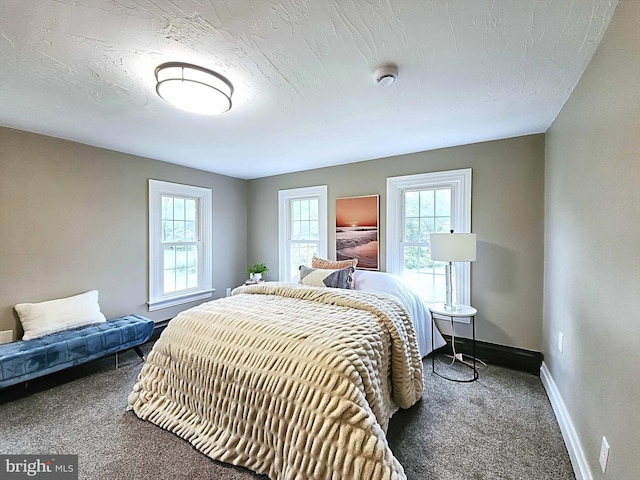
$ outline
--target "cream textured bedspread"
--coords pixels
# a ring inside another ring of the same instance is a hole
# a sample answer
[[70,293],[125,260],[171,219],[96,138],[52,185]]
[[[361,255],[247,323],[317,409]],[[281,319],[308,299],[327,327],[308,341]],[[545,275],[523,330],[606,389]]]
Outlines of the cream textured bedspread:
[[421,397],[423,385],[422,364],[411,319],[405,309],[393,298],[383,295],[357,291],[271,283],[235,289],[233,296],[207,303],[183,312],[170,322],[153,348],[129,397],[129,405],[137,415],[188,440],[199,450],[216,460],[243,466],[274,479],[373,479],[377,480],[406,478],[402,467],[389,449],[385,435],[389,419],[397,407],[408,408]]

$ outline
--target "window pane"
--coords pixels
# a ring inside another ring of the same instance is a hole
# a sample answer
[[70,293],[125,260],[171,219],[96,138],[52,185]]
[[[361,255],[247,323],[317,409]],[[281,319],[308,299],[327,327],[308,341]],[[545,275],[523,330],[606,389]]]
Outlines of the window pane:
[[184,237],[185,241],[195,241],[197,240],[196,231],[196,223],[192,221],[189,221],[185,222],[185,228]]
[[197,255],[198,247],[195,245],[183,245],[177,246],[173,245],[171,246],[165,246],[163,250],[164,254],[164,268],[163,272],[164,278],[164,293],[173,293],[185,289],[198,287],[198,276]]
[[424,217],[429,216],[434,216],[434,190],[424,190],[420,192],[420,216]]
[[431,298],[433,289],[434,277],[433,263],[430,261],[428,248],[423,246],[405,246],[403,249],[403,256],[404,268],[401,276],[406,279],[416,291],[423,300]]
[[448,217],[439,217],[435,219],[435,222],[434,233],[445,233],[450,231],[450,218]]
[[183,290],[187,288],[187,268],[179,268],[174,272],[176,272],[175,277],[175,287],[176,291],[181,290]]
[[[405,192],[404,241],[411,242],[427,243],[429,240],[429,234],[437,231],[434,216],[436,208],[436,190],[429,189],[419,191]],[[449,190],[443,190],[444,194],[449,194]],[[445,200],[449,197],[444,196]],[[447,203],[444,207],[448,207]]]
[[294,221],[292,224],[291,240],[296,240],[301,238],[301,234],[300,229],[301,229],[299,221]]
[[309,226],[309,222],[307,221],[303,221],[305,222],[301,222],[301,237],[304,238],[309,238],[310,229]]
[[427,248],[419,246],[405,246],[404,249],[404,270],[421,270],[426,269],[428,265]]
[[173,225],[173,221],[163,221],[162,224],[162,241],[165,242],[170,242],[174,241]]
[[175,285],[175,270],[171,269],[172,270],[164,270],[164,293],[170,293],[175,291],[176,290]]
[[415,247],[411,246],[412,247],[404,247],[403,258],[404,256],[404,262],[403,266],[405,271],[410,270],[414,270],[418,268],[419,262],[419,247]]
[[419,192],[405,192],[405,217],[415,217],[419,216]]
[[292,215],[290,220],[291,228],[291,240],[318,240],[319,223],[318,214],[319,204],[317,199],[303,199],[301,200],[290,200]]
[[297,269],[298,268],[300,264],[299,253],[299,245],[297,244],[291,244],[289,254],[291,259],[292,267]]
[[446,262],[442,262],[436,261],[437,262],[432,262],[432,269],[435,275],[445,276]]
[[196,288],[198,285],[198,274],[197,269],[196,267],[192,267],[188,269],[187,288]]
[[420,233],[419,242],[428,242],[430,233],[435,232],[434,228],[435,224],[433,218],[420,218]]
[[165,220],[169,220],[173,219],[173,198],[171,197],[163,196],[161,197],[162,203],[162,219]]
[[186,251],[185,247],[179,246],[175,247],[176,251],[176,268],[182,268],[186,266],[187,264],[187,260]]
[[197,248],[195,245],[191,245],[187,247],[187,266],[190,267],[196,267],[197,265]]
[[310,266],[311,264],[312,257],[317,254],[317,242],[300,243],[296,242],[296,243],[291,244],[290,256],[291,260],[291,273],[290,278],[297,273],[300,265]]
[[443,275],[433,275],[433,290],[431,294],[431,301],[443,301],[446,297],[446,277]]
[[301,220],[300,219],[300,204],[298,200],[291,200],[290,204],[291,206],[291,216],[293,221]]
[[309,238],[314,239],[314,240],[319,238],[319,225],[317,221],[313,221],[311,222],[310,223],[310,229]]
[[445,216],[450,217],[451,211],[451,189],[440,189],[435,192],[436,203],[435,214],[437,216]]
[[405,218],[405,241],[410,242],[416,242],[420,241],[420,227],[418,218]]
[[187,221],[191,221],[195,222],[197,218],[197,203],[196,199],[186,199],[185,206],[185,218]]
[[309,218],[312,220],[318,220],[319,216],[318,217],[319,208],[318,201],[319,200],[315,199],[310,200],[309,214]]
[[185,241],[185,222],[181,221],[174,221],[173,226],[173,232],[174,240],[172,241],[181,242]]
[[422,272],[431,276],[435,274],[435,271],[434,266],[435,268],[434,262],[429,259],[428,260],[426,267]]
[[198,223],[197,219],[198,199],[186,198],[162,196],[162,242],[171,242],[198,241]]
[[174,219],[177,220],[184,220],[185,218],[185,199],[181,198],[174,198]]
[[165,246],[164,249],[164,268],[165,270],[172,269],[175,267],[175,254],[174,247],[172,246]]

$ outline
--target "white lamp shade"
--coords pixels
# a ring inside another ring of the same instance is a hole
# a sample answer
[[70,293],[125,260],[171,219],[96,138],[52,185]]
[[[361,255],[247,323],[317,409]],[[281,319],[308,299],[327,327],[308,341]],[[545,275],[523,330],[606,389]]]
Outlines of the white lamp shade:
[[451,262],[471,262],[476,260],[476,234],[470,233],[441,233],[430,235],[431,255],[431,260]]

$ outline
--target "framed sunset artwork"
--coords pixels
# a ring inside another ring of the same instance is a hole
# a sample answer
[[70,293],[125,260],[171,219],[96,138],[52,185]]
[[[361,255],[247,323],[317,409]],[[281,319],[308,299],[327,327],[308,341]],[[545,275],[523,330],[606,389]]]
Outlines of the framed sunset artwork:
[[358,259],[357,269],[379,270],[379,244],[378,240],[379,204],[379,195],[364,196],[341,198],[336,199],[336,260]]

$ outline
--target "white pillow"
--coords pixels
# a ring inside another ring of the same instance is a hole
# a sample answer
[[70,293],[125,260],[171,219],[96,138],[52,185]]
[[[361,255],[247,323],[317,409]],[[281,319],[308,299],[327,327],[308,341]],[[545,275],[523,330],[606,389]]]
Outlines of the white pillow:
[[88,292],[70,297],[37,303],[24,303],[15,305],[15,309],[20,319],[24,332],[23,340],[27,340],[41,337],[51,333],[57,332],[85,325],[105,322],[106,318],[100,311],[98,300],[98,291],[93,290]]

